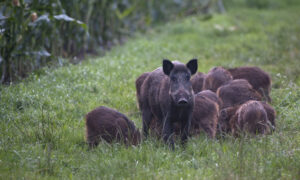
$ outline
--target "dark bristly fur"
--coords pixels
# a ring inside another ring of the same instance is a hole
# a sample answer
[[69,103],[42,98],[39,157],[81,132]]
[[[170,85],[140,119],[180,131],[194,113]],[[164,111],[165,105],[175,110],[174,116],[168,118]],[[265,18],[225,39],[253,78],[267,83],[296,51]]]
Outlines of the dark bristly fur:
[[200,92],[200,94],[206,96],[204,97],[208,98],[213,101],[219,105],[219,107],[222,107],[222,103],[223,104],[221,99],[218,97],[216,93],[211,91],[212,90],[204,90]]
[[196,94],[195,97],[195,102],[193,114],[193,117],[191,125],[191,133],[194,134],[199,134],[199,132],[204,131],[209,137],[214,138],[216,134],[219,112],[219,108],[218,101],[214,98],[216,97],[217,98],[216,94],[215,97],[211,93],[202,91],[202,92]]
[[269,74],[258,67],[252,67],[244,66],[246,67],[229,68],[228,70],[231,74],[233,77],[233,79],[246,79],[258,93],[260,93],[262,97],[265,97],[267,101],[271,102],[271,99],[269,95],[270,94],[271,86],[271,78]]
[[[209,137],[214,138],[216,133],[217,122],[218,122],[219,107],[218,103],[220,103],[219,99],[215,93],[209,90],[205,90],[200,92],[195,95],[195,101],[192,120],[191,122],[190,133],[192,135],[196,135],[202,132],[206,133]],[[150,124],[151,135],[153,135],[160,138],[162,129],[162,124],[158,123],[157,119],[153,118]],[[177,123],[174,126],[174,130],[176,135],[180,135],[180,125],[181,124]]]
[[244,132],[252,134],[269,134],[271,131],[270,124],[271,124],[268,118],[267,112],[261,102],[252,100],[245,103],[238,108],[234,116],[231,118],[230,123],[232,133],[235,137],[241,133],[245,133]]
[[242,104],[249,100],[256,100],[261,101],[262,99],[261,95],[254,90],[247,80],[242,79],[238,79],[236,80],[230,81],[230,82],[222,86],[217,90],[217,94],[220,99],[222,100],[223,104],[222,108],[221,109],[238,105]]
[[86,139],[90,147],[97,146],[100,140],[104,140],[109,143],[116,141],[121,142],[127,144],[137,145],[140,141],[140,134],[139,130],[135,127],[134,123],[130,120],[123,114],[115,110],[102,106],[101,106],[86,114]]
[[141,105],[140,107],[141,101],[141,90],[142,84],[143,84],[145,80],[148,76],[150,73],[148,72],[146,72],[144,73],[137,78],[135,82],[136,88],[136,94],[137,98],[138,108],[141,109]]
[[[217,97],[216,93],[209,90],[204,90],[197,94],[195,101],[195,105],[193,113],[193,119],[191,125],[191,134],[199,134],[200,131],[204,131],[206,133],[211,137],[214,138],[216,133],[216,127],[218,119],[218,108],[222,105],[222,101]],[[155,116],[151,121],[149,128],[151,132],[151,135],[159,137],[163,134],[161,134],[162,128],[162,123],[159,123]],[[141,98],[140,95],[140,90],[144,80],[148,77],[149,73],[148,71],[137,78],[136,82],[137,98],[139,103]],[[174,128],[175,134],[180,134],[180,125],[176,124]],[[191,81],[197,79],[198,81],[200,76],[204,74],[199,72],[194,76],[192,77]],[[203,82],[202,83],[200,79],[201,87]],[[196,75],[199,78],[195,78]],[[207,110],[208,107],[208,112]]]
[[[232,132],[235,136],[239,131],[236,129],[241,128],[242,124],[236,125],[238,124],[233,125],[237,120],[239,109],[247,107],[244,103],[261,101],[263,96],[269,95],[271,83],[270,76],[257,67],[245,67],[228,69],[228,71],[221,67],[215,67],[206,75],[200,72],[191,78],[192,87],[195,93],[195,98],[194,109],[191,122],[190,133],[194,135],[198,134],[203,131],[213,138],[217,132],[222,134]],[[267,102],[257,102],[259,108],[255,110],[249,110],[248,117],[252,116],[257,119],[261,118],[263,119],[266,113],[268,128],[262,128],[265,126],[255,125],[249,126],[243,130],[252,133],[266,133],[271,130],[275,130],[275,118],[276,114],[274,109]],[[160,94],[162,90],[160,86],[149,87],[153,90],[145,90],[143,91],[151,92],[154,99],[151,103],[153,103],[153,109],[156,113],[152,113],[152,119],[149,125],[152,134],[158,135],[159,137],[163,135],[163,118],[156,115],[162,112],[161,107],[154,103],[159,98],[156,93]],[[154,75],[155,79],[150,80],[160,85],[159,78],[159,76],[163,79],[167,77],[162,72],[161,68],[150,73],[148,72],[142,74],[136,81],[137,99],[141,110],[141,104],[145,102],[141,96],[143,90],[146,87],[142,87],[144,83],[151,73],[153,74],[157,73],[158,75]],[[179,121],[173,123],[173,130],[174,134],[181,134],[181,122]],[[154,87],[158,87],[159,89],[155,94]],[[217,88],[217,94],[211,91]],[[174,65],[181,64],[178,62],[174,62]],[[210,90],[202,90],[203,89],[212,89]],[[252,106],[251,104],[248,108]],[[260,112],[265,112],[265,114]]]
[[214,92],[216,92],[219,87],[229,82],[233,79],[231,75],[227,70],[222,67],[214,67],[206,74],[203,85],[203,90],[210,90]]
[[191,79],[192,86],[195,94],[196,94],[201,91],[202,91],[203,87],[204,80],[205,78],[205,74],[201,72],[197,72]]
[[231,118],[233,117],[237,110],[240,106],[241,105],[235,105],[237,106],[228,107],[221,110],[220,109],[219,115],[217,131],[217,133],[221,135],[222,136],[231,132],[230,121]]
[[181,140],[183,144],[188,138],[190,124],[192,116],[192,112],[194,104],[194,96],[190,79],[191,75],[197,72],[197,60],[193,59],[185,65],[179,62],[172,62],[168,60],[163,60],[163,68],[159,68],[149,73],[141,87],[141,98],[140,105],[142,113],[143,125],[143,132],[145,137],[147,137],[150,124],[152,119],[156,119],[159,124],[162,124],[162,132],[164,141],[170,144],[173,149],[174,147],[174,142],[172,136],[174,133],[174,124],[180,121],[181,127]]
[[[141,100],[141,90],[142,84],[143,84],[145,80],[148,76],[150,72],[145,72],[137,78],[135,83],[136,85],[136,93],[138,105],[138,107],[141,111],[141,107],[140,104],[142,103]],[[150,132],[151,135],[159,138],[160,137],[162,136],[162,123],[158,123],[160,122],[153,116],[152,120],[151,121],[149,126]],[[176,132],[175,132],[177,135],[180,134],[180,129],[178,128],[174,128]]]
[[[145,80],[148,76],[151,73],[149,72],[145,72],[137,78],[135,82],[136,88],[136,92],[138,107],[141,111],[141,105],[142,101],[141,94],[141,88]],[[161,135],[162,127],[162,123],[159,123],[157,119],[153,116],[153,117],[150,123],[149,128],[151,132],[150,132],[152,136],[161,137],[162,133]]]
[[[234,136],[235,134],[236,136],[239,131],[237,130],[243,130],[241,123],[245,123],[250,122],[250,129],[246,130],[249,133],[257,133],[254,131],[258,131],[258,133],[263,133],[263,134],[271,132],[275,130],[276,123],[275,122],[275,118],[276,114],[274,108],[265,102],[259,101],[250,100],[241,105],[238,105],[231,107],[226,108],[221,110],[220,113],[219,121],[218,126],[218,133],[222,133],[221,134],[233,132]],[[263,122],[259,124],[258,123],[260,118],[265,119],[265,114],[267,118],[267,121],[263,120],[261,121]],[[237,119],[240,118],[240,124],[237,124]],[[242,114],[246,114],[244,113],[247,112],[247,115],[243,116],[239,116]],[[260,124],[264,125],[260,127]],[[255,126],[257,127],[259,128],[255,128]],[[268,127],[263,127],[266,126]]]

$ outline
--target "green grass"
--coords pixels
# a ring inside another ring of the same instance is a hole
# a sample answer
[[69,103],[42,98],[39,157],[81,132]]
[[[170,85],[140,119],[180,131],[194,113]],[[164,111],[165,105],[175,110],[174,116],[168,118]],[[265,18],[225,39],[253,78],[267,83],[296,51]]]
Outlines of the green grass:
[[[208,21],[203,21],[201,16],[191,17],[157,27],[145,35],[138,35],[123,46],[116,47],[102,58],[92,58],[77,65],[70,65],[56,69],[45,69],[42,75],[34,74],[22,82],[7,87],[0,86],[0,179],[73,179],[181,179],[300,179],[300,55],[300,35],[299,6],[282,9],[259,10],[251,9],[234,9],[223,15],[216,15]],[[136,105],[135,88],[135,80],[141,73],[152,70],[161,65],[162,58],[176,59],[185,62],[194,57],[199,59],[199,71],[206,72],[214,66],[221,66],[231,67],[245,65],[257,65],[271,74],[273,81],[272,97],[274,106],[277,112],[277,130],[271,135],[252,138],[234,138],[230,136],[223,139],[212,140],[203,135],[191,138],[185,149],[177,145],[173,153],[160,141],[150,138],[137,147],[126,147],[120,144],[108,145],[104,143],[89,151],[84,140],[85,131],[84,115],[95,107],[102,105],[114,108],[124,113],[141,129],[141,117]],[[234,32],[228,29],[234,27]]]

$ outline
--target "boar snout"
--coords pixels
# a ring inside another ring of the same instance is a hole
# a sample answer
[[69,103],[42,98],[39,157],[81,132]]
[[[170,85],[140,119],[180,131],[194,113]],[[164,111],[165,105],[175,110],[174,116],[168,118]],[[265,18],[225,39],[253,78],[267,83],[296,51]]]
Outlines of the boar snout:
[[184,105],[188,104],[188,102],[186,98],[180,98],[178,102],[179,105]]
[[171,93],[172,98],[174,103],[179,106],[184,106],[189,105],[192,99],[192,94],[189,93],[185,90],[179,90],[173,93]]

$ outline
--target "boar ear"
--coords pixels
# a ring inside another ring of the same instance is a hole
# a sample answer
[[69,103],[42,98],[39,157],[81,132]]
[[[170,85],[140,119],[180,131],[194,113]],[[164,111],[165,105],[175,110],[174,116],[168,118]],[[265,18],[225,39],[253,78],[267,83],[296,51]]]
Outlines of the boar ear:
[[186,65],[187,67],[190,71],[192,75],[196,73],[198,68],[198,66],[197,59],[191,59]]
[[170,60],[166,59],[164,59],[163,62],[163,72],[167,75],[169,75],[174,66],[172,62]]

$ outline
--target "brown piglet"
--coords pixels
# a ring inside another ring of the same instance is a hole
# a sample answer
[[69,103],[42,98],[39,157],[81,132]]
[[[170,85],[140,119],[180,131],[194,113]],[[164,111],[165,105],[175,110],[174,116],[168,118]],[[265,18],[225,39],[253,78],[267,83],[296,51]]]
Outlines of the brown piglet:
[[260,93],[262,97],[266,98],[267,101],[271,102],[270,92],[271,90],[271,78],[269,74],[258,67],[245,66],[243,67],[231,68],[227,69],[231,74],[234,80],[235,79],[246,79],[258,93]]
[[255,90],[252,87],[247,80],[242,79],[238,79],[236,80],[230,81],[230,82],[218,88],[217,93],[218,97],[222,100],[223,104],[222,108],[221,109],[238,105],[240,105],[250,100],[256,100],[261,101],[262,99],[261,95]]
[[214,92],[216,92],[219,87],[233,80],[232,75],[227,70],[222,67],[214,67],[206,74],[203,85],[203,90],[210,90]]
[[197,72],[191,79],[192,87],[194,91],[195,94],[197,94],[197,93],[202,91],[203,87],[204,80],[205,78],[205,74],[201,72]]
[[107,143],[111,143],[115,141],[123,143],[127,145],[136,145],[140,143],[141,138],[139,130],[135,127],[134,123],[130,120],[123,114],[113,109],[104,106],[100,106],[87,114],[86,117],[86,140],[90,147],[97,146],[100,141],[104,139]]
[[[191,134],[193,135],[198,134],[202,131],[204,131],[209,137],[214,138],[216,134],[218,120],[219,112],[219,108],[218,101],[215,101],[215,100],[212,95],[213,92],[209,93],[204,91],[197,93],[195,96],[195,101],[193,113],[193,116],[191,124]],[[216,94],[215,97],[217,98]]]
[[267,111],[266,110],[260,101],[254,101],[252,100],[245,103],[238,108],[234,116],[231,118],[230,123],[231,128],[233,136],[237,136],[242,133],[248,133],[253,135],[258,134],[269,134],[271,131],[271,123],[268,117]]

